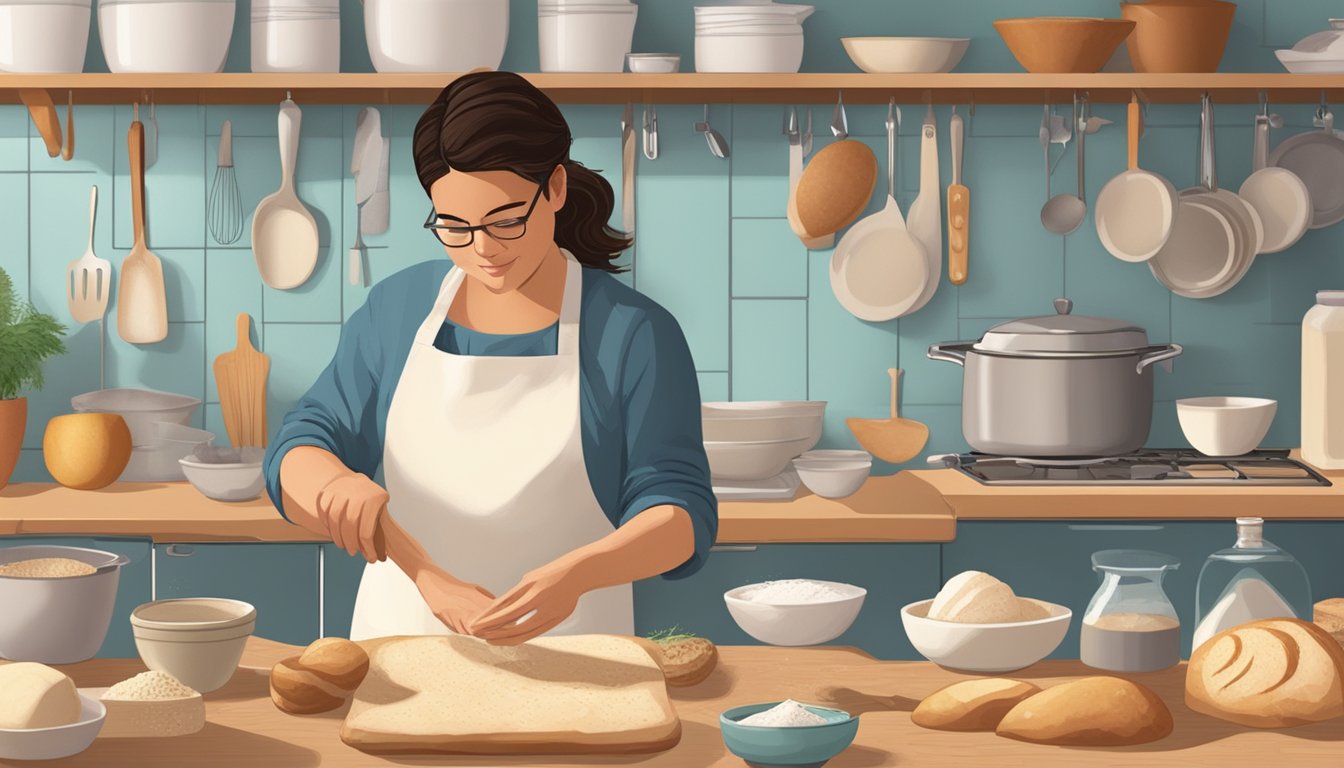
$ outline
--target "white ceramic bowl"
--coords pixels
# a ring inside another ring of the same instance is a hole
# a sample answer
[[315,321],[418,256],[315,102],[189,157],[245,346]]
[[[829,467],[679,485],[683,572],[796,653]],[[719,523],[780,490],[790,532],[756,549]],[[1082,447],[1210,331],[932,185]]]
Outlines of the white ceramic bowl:
[[40,558],[65,558],[80,561],[97,569],[95,573],[84,576],[57,578],[0,577],[0,657],[15,661],[29,661],[50,664],[71,664],[93,658],[102,646],[113,615],[118,589],[120,568],[131,562],[125,556],[100,550],[52,545],[30,545],[0,548],[0,564]]
[[862,70],[869,73],[940,73],[952,71],[965,55],[970,43],[970,38],[904,37],[847,37],[841,39],[846,52],[854,63]]
[[820,450],[809,450],[800,455],[797,459],[804,460],[837,461],[854,461],[871,463],[873,458],[869,452],[863,450],[843,449],[824,449]]
[[626,56],[627,66],[632,73],[651,74],[664,74],[677,72],[680,65],[680,55],[676,54],[641,53],[631,53]]
[[871,461],[826,459],[805,459],[800,457],[791,463],[797,472],[802,483],[815,494],[824,498],[844,498],[858,491],[869,477],[872,465]]
[[763,480],[774,477],[788,468],[790,461],[809,447],[812,442],[810,437],[793,439],[762,441],[706,441],[704,445],[713,480]]
[[1176,400],[1177,419],[1186,438],[1196,450],[1208,456],[1241,456],[1256,448],[1269,430],[1277,410],[1277,401],[1270,399],[1247,397],[1201,397]]
[[82,73],[86,53],[91,11],[91,0],[65,0],[61,2],[48,2],[41,0],[1,0],[0,5],[0,71],[24,73]]
[[865,588],[837,582],[818,581],[846,595],[842,599],[829,601],[799,604],[768,604],[740,598],[741,594],[758,586],[754,583],[727,591],[724,596],[729,613],[741,629],[753,638],[768,644],[782,646],[803,646],[827,643],[843,634],[853,623],[860,611],[867,593]]
[[712,73],[795,73],[799,71],[803,59],[804,38],[803,34],[775,35],[747,34],[722,34],[704,32],[696,34],[694,42],[696,71]]
[[623,72],[626,55],[630,52],[637,16],[638,6],[630,5],[627,11],[625,6],[605,6],[614,10],[604,10],[597,12],[569,12],[568,8],[558,13],[538,11],[538,35],[540,66],[543,72]]
[[109,70],[114,73],[215,73],[223,70],[229,48],[235,12],[235,0],[182,0],[178,2],[156,2],[152,0],[99,0],[98,11],[100,41]]
[[195,454],[181,459],[179,463],[186,478],[196,489],[209,498],[220,501],[231,502],[250,500],[259,497],[266,484],[261,462],[265,450],[258,448],[244,448],[238,462],[218,463],[204,461]]
[[377,72],[465,72],[478,67],[498,69],[505,52],[509,30],[509,0],[364,0],[364,21],[366,41],[373,66]]
[[959,623],[931,619],[926,616],[933,600],[929,599],[909,604],[901,609],[902,623],[908,638],[917,651],[931,661],[948,669],[980,673],[1001,673],[1025,668],[1045,658],[1060,645],[1069,628],[1073,611],[1064,606],[1037,600],[1032,601],[1050,610],[1050,617],[1029,621],[986,624]]
[[0,729],[0,759],[11,760],[50,760],[68,757],[82,752],[90,746],[99,734],[106,717],[106,706],[99,700],[80,691],[80,718],[76,723],[60,726],[32,729]]
[[826,402],[822,401],[809,402],[753,401],[708,403],[702,405],[702,428],[704,441],[720,442],[790,440],[806,437],[812,440],[803,450],[813,448],[821,437]]
[[248,603],[222,598],[182,598],[145,603],[133,610],[130,617],[137,650],[147,668],[171,674],[184,684],[202,694],[216,690],[228,682],[236,670],[248,638],[255,628],[256,609]]
[[77,412],[114,413],[122,416],[129,428],[134,446],[159,446],[159,422],[187,425],[196,408],[201,405],[201,400],[193,397],[153,390],[130,388],[114,388],[94,391],[71,397],[71,406]]

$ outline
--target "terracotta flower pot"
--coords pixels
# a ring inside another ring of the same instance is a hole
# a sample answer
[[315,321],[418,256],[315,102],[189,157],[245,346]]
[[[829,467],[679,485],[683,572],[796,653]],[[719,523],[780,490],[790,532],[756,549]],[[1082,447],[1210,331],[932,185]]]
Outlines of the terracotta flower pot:
[[18,460],[26,426],[27,410],[27,398],[0,399],[0,488],[4,487],[11,477]]

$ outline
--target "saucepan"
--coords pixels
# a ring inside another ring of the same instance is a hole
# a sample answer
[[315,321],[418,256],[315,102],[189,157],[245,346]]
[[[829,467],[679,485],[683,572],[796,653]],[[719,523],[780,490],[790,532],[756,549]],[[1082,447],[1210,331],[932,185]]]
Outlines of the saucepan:
[[1151,365],[1180,356],[1183,350],[1179,344],[1149,345],[1145,329],[1124,321],[1071,314],[1072,302],[1062,298],[1055,301],[1056,315],[1018,319],[991,328],[980,340],[931,344],[927,357],[964,366],[962,429],[967,445],[979,452],[1020,457],[1072,457],[1125,455],[1142,447],[1149,433],[1153,396]]

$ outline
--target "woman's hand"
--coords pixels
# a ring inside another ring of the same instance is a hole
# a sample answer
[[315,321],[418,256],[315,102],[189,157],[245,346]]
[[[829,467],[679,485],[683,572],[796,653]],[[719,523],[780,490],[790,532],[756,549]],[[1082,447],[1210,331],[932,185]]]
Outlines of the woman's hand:
[[[517,585],[493,603],[485,613],[471,622],[470,633],[495,644],[506,645],[521,644],[552,629],[573,613],[580,597],[595,586],[582,576],[582,569],[577,566],[573,558],[561,558],[526,574]],[[519,621],[528,614],[533,612],[531,616]]]
[[466,635],[473,634],[469,626],[472,620],[489,608],[495,597],[483,587],[458,580],[438,567],[426,566],[415,576],[415,583],[425,601],[435,616],[455,633]]
[[389,498],[387,491],[362,473],[351,472],[337,477],[322,488],[317,497],[318,516],[335,544],[351,555],[362,555],[370,564],[386,557],[378,543],[378,526],[386,511]]

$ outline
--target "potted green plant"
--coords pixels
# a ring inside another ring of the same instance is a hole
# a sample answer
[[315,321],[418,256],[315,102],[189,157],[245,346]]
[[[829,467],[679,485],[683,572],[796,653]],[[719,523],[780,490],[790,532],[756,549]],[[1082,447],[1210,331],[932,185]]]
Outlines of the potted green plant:
[[41,389],[43,382],[42,364],[48,358],[65,351],[62,338],[66,328],[53,317],[37,311],[30,302],[18,294],[9,275],[0,268],[0,489],[8,483],[18,459],[26,425],[27,400],[18,394],[25,389]]

